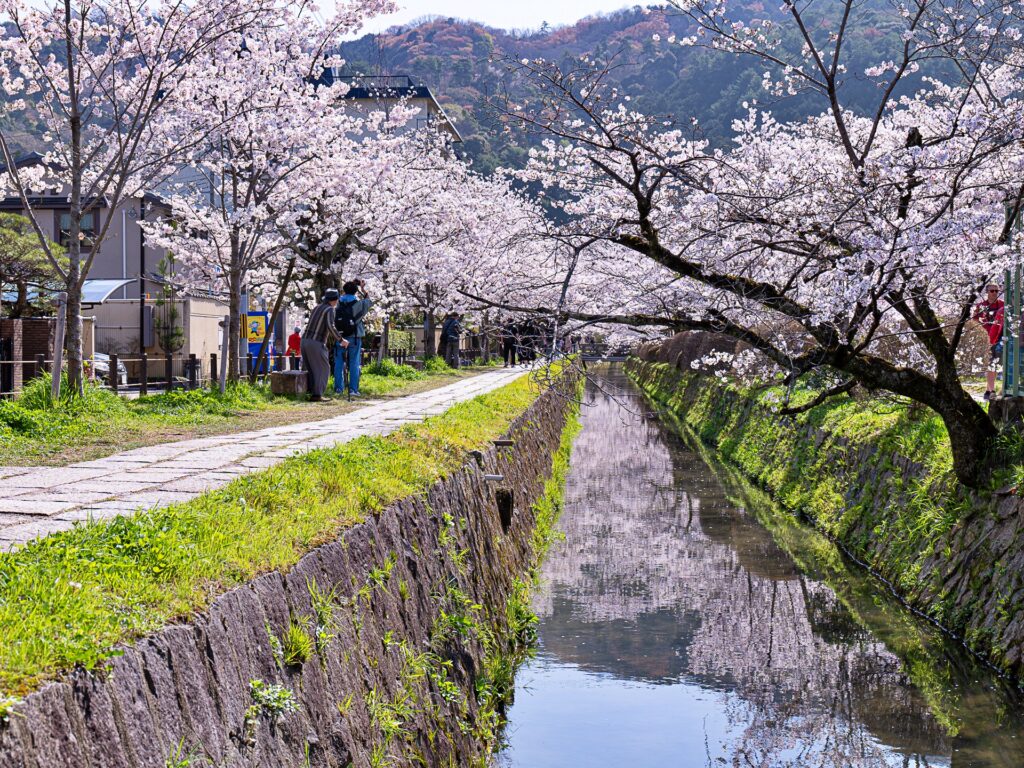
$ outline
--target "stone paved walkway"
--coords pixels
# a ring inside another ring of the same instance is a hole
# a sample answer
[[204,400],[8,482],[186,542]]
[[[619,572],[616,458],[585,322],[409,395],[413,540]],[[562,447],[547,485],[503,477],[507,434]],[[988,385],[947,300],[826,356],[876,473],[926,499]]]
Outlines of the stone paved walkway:
[[239,476],[268,468],[293,455],[346,442],[362,435],[386,435],[405,425],[443,412],[453,405],[500,387],[525,373],[522,369],[489,372],[430,391],[382,402],[373,402],[356,411],[325,420],[150,446],[64,467],[0,467],[0,551],[6,551],[33,539],[72,527],[77,520],[102,519],[167,504],[186,501],[202,493],[228,484]]

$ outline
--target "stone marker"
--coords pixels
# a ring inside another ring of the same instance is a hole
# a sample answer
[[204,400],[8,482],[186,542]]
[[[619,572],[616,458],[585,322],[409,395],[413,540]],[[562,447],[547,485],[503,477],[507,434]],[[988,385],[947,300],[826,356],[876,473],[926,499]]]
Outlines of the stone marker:
[[271,390],[274,395],[293,395],[304,394],[308,392],[307,375],[305,371],[276,371],[271,373]]

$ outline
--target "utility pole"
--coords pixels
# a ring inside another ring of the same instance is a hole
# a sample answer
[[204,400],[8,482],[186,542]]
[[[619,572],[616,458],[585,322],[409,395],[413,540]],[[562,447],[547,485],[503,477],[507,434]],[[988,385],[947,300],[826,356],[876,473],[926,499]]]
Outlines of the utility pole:
[[146,354],[145,333],[146,307],[146,286],[145,271],[146,267],[145,250],[145,233],[142,225],[145,221],[146,209],[146,204],[144,196],[140,205],[140,213],[138,221],[140,232],[139,265],[140,312],[139,317],[139,345],[141,354]]

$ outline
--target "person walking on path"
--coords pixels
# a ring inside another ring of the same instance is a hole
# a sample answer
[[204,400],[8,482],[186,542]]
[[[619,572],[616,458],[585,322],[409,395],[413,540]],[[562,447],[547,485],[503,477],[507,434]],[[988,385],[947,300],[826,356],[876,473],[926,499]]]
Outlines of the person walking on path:
[[443,324],[441,332],[441,343],[445,362],[452,368],[459,369],[459,350],[461,331],[461,315],[453,312],[448,315]]
[[348,387],[349,397],[360,397],[359,386],[361,370],[362,341],[365,336],[365,329],[363,320],[373,303],[366,293],[364,279],[345,282],[336,315],[337,328],[346,343],[344,346],[339,343],[335,353],[334,374],[334,391],[341,394],[344,390],[344,373],[348,371]]
[[298,361],[301,357],[301,339],[302,341],[301,329],[299,326],[295,326],[292,333],[288,338],[286,354],[289,360],[289,370],[296,370]]
[[995,394],[996,370],[1001,360],[1003,345],[1002,337],[1005,313],[1005,304],[999,297],[1001,288],[994,284],[989,284],[986,288],[985,299],[977,305],[974,315],[974,319],[980,322],[988,334],[990,345],[990,363],[987,370],[985,400],[990,400]]
[[514,322],[510,320],[503,323],[501,330],[504,367],[513,367],[516,365],[517,333],[517,328]]
[[348,343],[337,330],[335,313],[339,300],[339,292],[334,289],[328,289],[324,294],[319,305],[312,312],[301,341],[301,350],[303,365],[309,378],[310,401],[317,402],[323,400],[330,372],[327,338],[332,338],[344,347],[348,347]]

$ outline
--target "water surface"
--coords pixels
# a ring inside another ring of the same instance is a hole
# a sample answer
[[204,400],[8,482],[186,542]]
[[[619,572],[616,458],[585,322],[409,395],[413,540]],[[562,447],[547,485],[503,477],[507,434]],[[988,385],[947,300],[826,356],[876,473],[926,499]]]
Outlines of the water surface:
[[566,536],[549,553],[534,603],[541,620],[538,657],[521,669],[507,731],[508,747],[497,759],[501,768],[646,767],[736,766],[751,767],[954,766],[958,768],[1019,768],[1024,765],[1024,720],[1017,698],[966,653],[892,601],[879,596],[879,585],[843,560],[829,543],[802,527],[780,523],[768,499],[708,462],[662,420],[618,369],[610,369],[588,385],[580,434],[574,448],[560,527]]

